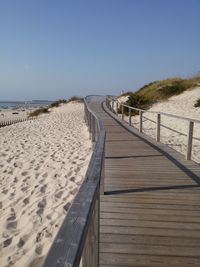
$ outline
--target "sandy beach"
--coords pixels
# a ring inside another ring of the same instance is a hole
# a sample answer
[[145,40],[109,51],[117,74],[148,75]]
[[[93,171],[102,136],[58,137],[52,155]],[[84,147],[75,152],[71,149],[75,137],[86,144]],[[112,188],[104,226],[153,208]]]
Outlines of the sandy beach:
[[14,121],[19,119],[23,119],[27,118],[27,115],[29,111],[28,109],[15,109],[17,110],[9,109],[0,109],[0,123],[6,121]]
[[[200,99],[200,87],[197,87],[192,90],[188,90],[181,94],[170,98],[166,101],[161,102],[153,105],[149,110],[152,111],[163,112],[181,116],[194,119],[200,120],[200,108],[195,108],[194,104],[199,97]],[[181,153],[185,155],[186,151],[187,140],[188,128],[188,121],[181,120],[161,115],[161,124],[171,129],[167,129],[161,126],[161,142],[171,147]],[[152,114],[147,112],[148,113],[144,113],[143,126],[143,132],[148,135],[155,139],[156,137],[156,114]],[[193,150],[192,151],[192,159],[200,164],[200,124],[195,124],[194,127]],[[132,125],[139,129],[139,116],[132,116]],[[128,99],[125,97],[119,97],[120,102],[124,102]],[[128,116],[124,118],[128,123]],[[149,119],[153,121],[149,121]]]
[[50,114],[42,115],[41,118],[33,121],[27,121],[2,128],[0,128],[0,144],[1,148],[0,155],[0,260],[2,267],[14,266],[17,267],[40,267],[58,230],[83,179],[89,162],[92,151],[88,131],[83,118],[84,115],[83,104],[79,103],[69,103],[60,107],[52,109]]

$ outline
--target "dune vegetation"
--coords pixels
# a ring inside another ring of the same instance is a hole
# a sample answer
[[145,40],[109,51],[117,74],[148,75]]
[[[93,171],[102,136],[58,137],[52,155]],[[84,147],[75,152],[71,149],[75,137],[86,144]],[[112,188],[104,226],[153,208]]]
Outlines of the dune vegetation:
[[58,107],[62,104],[65,104],[71,102],[82,102],[83,100],[82,98],[75,96],[72,97],[67,100],[63,99],[61,99],[51,103],[50,105],[46,107],[42,107],[37,109],[32,112],[31,111],[28,115],[28,117],[34,117],[38,116],[42,114],[46,114],[50,112],[49,109],[52,108]]
[[200,107],[200,98],[198,99],[197,100],[194,105],[194,107]]
[[[126,103],[127,105],[142,109],[147,109],[153,104],[156,102],[166,100],[170,97],[176,95],[183,93],[185,91],[200,85],[200,76],[196,76],[188,79],[185,79],[178,77],[171,78],[152,82],[143,86],[137,91],[133,93],[134,92],[127,92],[122,95],[123,96],[129,96],[129,97]],[[195,107],[198,107],[200,104],[200,100],[195,103]],[[137,115],[139,113],[135,111],[133,115]],[[121,112],[121,108],[120,107],[119,112],[120,113]],[[127,113],[127,111],[125,108],[125,113]]]

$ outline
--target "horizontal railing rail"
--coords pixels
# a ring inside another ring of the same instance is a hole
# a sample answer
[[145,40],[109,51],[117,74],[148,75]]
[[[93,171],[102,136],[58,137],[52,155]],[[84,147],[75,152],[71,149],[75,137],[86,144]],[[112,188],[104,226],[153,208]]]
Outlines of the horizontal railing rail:
[[91,109],[87,101],[87,96],[84,101],[85,115],[85,120],[88,126],[90,137],[94,144],[93,152],[86,174],[85,178],[69,210],[57,235],[50,249],[47,257],[45,260],[43,267],[99,267],[99,195],[104,193],[104,167],[105,131],[103,123],[100,119]]
[[[156,141],[160,143],[161,133],[161,127],[174,131],[170,128],[161,124],[161,115],[163,116],[167,116],[173,118],[180,119],[188,122],[188,134],[182,134],[186,136],[187,136],[187,145],[186,154],[185,156],[186,160],[191,160],[192,150],[192,143],[193,139],[198,140],[199,142],[200,139],[196,137],[193,136],[194,126],[194,124],[200,124],[200,120],[198,120],[191,118],[185,117],[163,112],[152,111],[148,110],[141,109],[129,106],[123,103],[121,103],[115,98],[107,97],[106,102],[107,107],[114,113],[118,116],[118,109],[121,107],[122,120],[124,120],[125,113],[124,110],[125,108],[128,109],[128,122],[131,127],[132,124],[131,119],[132,115],[131,114],[131,110],[134,110],[139,112],[140,119],[139,120],[139,132],[142,133],[143,131],[143,118],[150,121],[154,122],[154,121],[148,118],[143,115],[144,113],[148,113],[155,114],[157,117],[156,122],[155,120],[156,126]],[[174,132],[178,132],[175,129]],[[115,109],[114,107],[115,104]]]

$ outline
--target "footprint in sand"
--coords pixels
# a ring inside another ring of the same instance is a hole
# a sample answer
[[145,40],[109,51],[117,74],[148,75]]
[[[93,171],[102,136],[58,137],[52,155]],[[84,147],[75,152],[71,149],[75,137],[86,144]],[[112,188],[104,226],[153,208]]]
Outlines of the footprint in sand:
[[23,202],[25,205],[29,204],[30,200],[29,202],[30,197],[26,197],[28,198],[24,198]]
[[26,192],[28,188],[28,186],[22,186],[21,189],[22,192]]
[[13,181],[15,183],[19,182],[18,181],[17,177],[15,177]]
[[25,244],[29,238],[29,235],[25,235],[21,237],[20,237],[18,242],[17,245],[18,248],[22,248]]
[[36,173],[35,175],[35,179],[38,179],[39,175],[39,173]]
[[34,169],[35,171],[36,169],[36,171],[40,169],[40,166],[36,166]]
[[74,182],[75,181],[75,177],[73,175],[70,179],[70,181]]
[[3,243],[3,247],[8,247],[12,242],[13,237],[6,239]]
[[6,226],[7,230],[15,230],[17,227],[17,221],[7,221],[7,222]]
[[38,208],[39,208],[36,212],[38,216],[39,214],[39,216],[43,214],[45,208],[47,203],[46,202],[46,198],[43,198],[38,204]]
[[42,193],[45,193],[46,192],[47,184],[43,185],[40,189],[41,194]]
[[71,203],[70,202],[66,203],[63,207],[63,209],[67,212],[68,211],[70,206],[71,206]]
[[25,171],[21,173],[22,176],[26,176],[28,173],[29,172]]
[[2,194],[6,194],[5,195],[8,193],[8,189],[3,189],[2,192]]
[[37,244],[35,248],[35,252],[37,255],[41,255],[43,250],[43,245],[41,244]]
[[47,172],[43,174],[42,177],[44,178],[48,177],[48,173]]
[[55,193],[54,197],[55,195],[55,199],[56,198],[60,199],[61,198],[63,194],[63,190],[58,191],[60,192]]

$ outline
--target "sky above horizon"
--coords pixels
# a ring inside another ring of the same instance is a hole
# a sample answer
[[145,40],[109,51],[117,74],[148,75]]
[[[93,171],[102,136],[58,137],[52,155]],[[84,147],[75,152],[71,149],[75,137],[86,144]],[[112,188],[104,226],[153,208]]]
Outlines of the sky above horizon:
[[83,96],[90,94],[120,94],[121,90],[134,91],[145,84],[152,81],[173,76],[188,76],[200,71],[200,0],[76,0],[0,0],[0,100],[20,100],[43,99],[52,100],[70,97],[74,95]]

